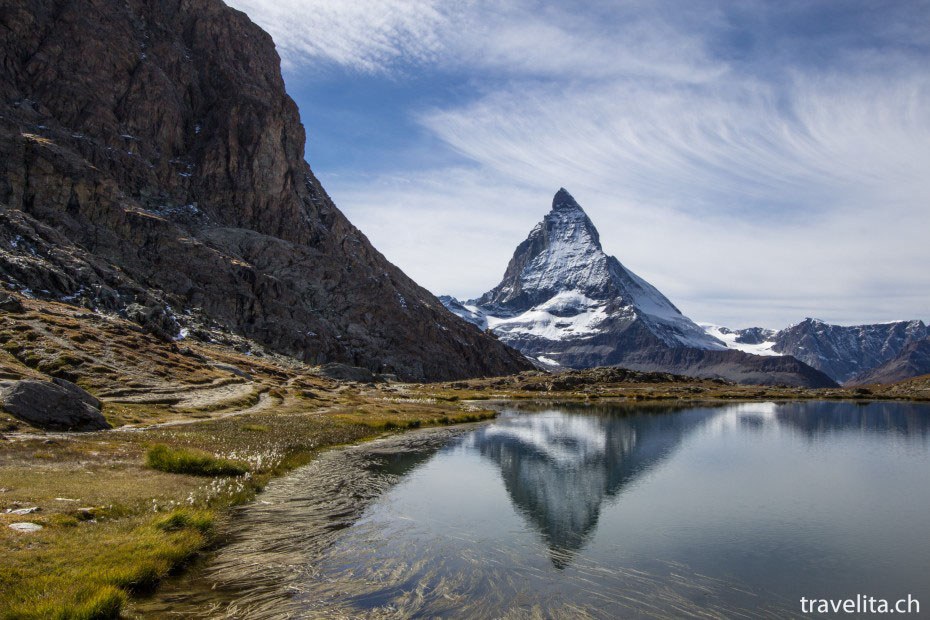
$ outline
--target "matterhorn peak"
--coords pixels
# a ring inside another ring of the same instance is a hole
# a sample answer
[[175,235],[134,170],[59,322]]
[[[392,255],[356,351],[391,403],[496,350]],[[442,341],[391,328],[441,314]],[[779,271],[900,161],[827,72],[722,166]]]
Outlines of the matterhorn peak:
[[552,211],[567,210],[575,210],[583,212],[582,208],[570,193],[562,186],[556,193],[552,202]]
[[531,232],[531,239],[534,234],[542,234],[546,236],[548,244],[558,243],[569,246],[574,246],[577,251],[589,251],[597,254],[602,252],[600,242],[599,234],[592,222],[580,205],[566,189],[560,188],[553,198],[551,210],[538,225],[538,231]]

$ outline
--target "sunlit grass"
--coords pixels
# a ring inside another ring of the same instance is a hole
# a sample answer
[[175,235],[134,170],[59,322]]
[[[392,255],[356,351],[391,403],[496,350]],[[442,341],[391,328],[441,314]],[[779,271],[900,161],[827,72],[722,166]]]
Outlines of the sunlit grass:
[[64,526],[47,525],[43,530],[29,535],[14,534],[3,545],[12,548],[0,564],[0,619],[87,618],[117,618],[129,594],[149,590],[188,561],[211,540],[213,517],[207,512],[176,511],[166,517],[134,517],[106,523],[89,522]]

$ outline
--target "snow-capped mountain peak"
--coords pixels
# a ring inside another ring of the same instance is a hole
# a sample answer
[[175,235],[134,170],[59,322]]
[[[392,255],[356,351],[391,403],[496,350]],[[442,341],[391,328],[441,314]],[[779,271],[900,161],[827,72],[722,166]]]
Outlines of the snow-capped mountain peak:
[[[537,358],[542,354],[550,362],[554,359],[565,365],[575,365],[569,354],[559,352],[569,343],[576,349],[586,341],[609,339],[609,334],[620,331],[639,341],[651,338],[663,346],[721,350],[726,346],[705,332],[684,315],[658,290],[603,251],[597,229],[579,203],[562,187],[554,196],[551,209],[516,249],[500,284],[477,299],[462,303],[452,299],[444,300],[449,309],[477,325],[491,329],[505,342]],[[618,339],[616,346],[622,348],[624,339]]]

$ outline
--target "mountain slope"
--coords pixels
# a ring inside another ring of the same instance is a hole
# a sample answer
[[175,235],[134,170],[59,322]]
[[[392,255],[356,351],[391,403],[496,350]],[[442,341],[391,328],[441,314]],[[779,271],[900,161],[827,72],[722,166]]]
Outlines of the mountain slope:
[[853,377],[846,385],[885,384],[893,383],[914,377],[930,374],[930,338],[913,342],[907,346],[897,355],[880,366]]
[[337,209],[303,159],[305,136],[294,102],[286,95],[273,40],[243,14],[216,0],[54,2],[50,0],[0,0],[0,96],[0,280],[13,289],[110,312],[125,312],[132,304],[163,309],[181,324],[214,323],[309,362],[340,361],[411,379],[436,379],[508,373],[528,367],[520,355],[448,313],[438,300],[387,261]]
[[442,298],[447,308],[482,328],[490,329],[503,341],[550,368],[583,368],[614,365],[646,370],[659,370],[700,377],[720,377],[744,382],[775,383],[821,387],[834,385],[833,381],[796,360],[768,361],[737,351],[728,351],[724,342],[709,335],[677,309],[662,293],[603,251],[598,232],[581,207],[564,188],[554,195],[551,211],[531,231],[526,239],[517,247],[500,284],[477,299],[462,302],[448,297]]

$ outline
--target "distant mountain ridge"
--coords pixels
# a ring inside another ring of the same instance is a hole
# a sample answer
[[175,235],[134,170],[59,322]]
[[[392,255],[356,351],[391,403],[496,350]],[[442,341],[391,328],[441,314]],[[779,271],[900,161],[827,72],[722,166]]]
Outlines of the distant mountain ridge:
[[[758,327],[735,330],[708,324],[702,324],[708,333],[724,341],[729,348],[764,355],[790,355],[823,372],[840,383],[861,382],[862,377],[903,355],[911,346],[930,338],[930,329],[920,320],[849,326],[832,325],[817,319],[808,318],[801,322],[778,331]],[[903,376],[908,370],[920,374],[921,364],[903,362],[894,372],[880,373],[872,377],[898,380],[917,375]],[[917,352],[911,351],[909,355],[914,356]]]
[[439,298],[448,309],[481,328],[492,331],[503,341],[542,365],[555,369],[618,365],[638,370],[659,370],[700,377],[718,377],[742,382],[777,383],[822,387],[834,385],[831,379],[795,360],[770,360],[727,349],[726,343],[710,335],[678,310],[661,292],[603,251],[598,231],[580,205],[563,187],[553,197],[551,209],[517,247],[500,283],[481,297],[463,302],[448,296]]
[[911,343],[930,337],[930,332],[925,324],[919,320],[852,326],[832,325],[816,319],[808,319],[778,332],[775,336],[773,350],[783,354],[789,354],[826,373],[841,383],[848,381],[857,375],[879,366],[897,356]]

